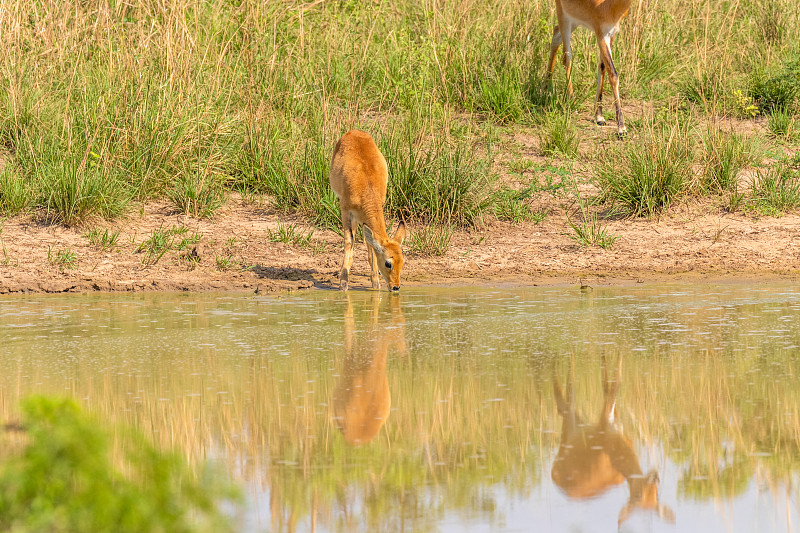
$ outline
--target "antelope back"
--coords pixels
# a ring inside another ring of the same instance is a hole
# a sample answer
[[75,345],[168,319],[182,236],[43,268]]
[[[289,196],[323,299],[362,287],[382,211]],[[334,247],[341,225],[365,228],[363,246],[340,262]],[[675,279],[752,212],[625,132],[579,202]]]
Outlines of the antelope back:
[[330,180],[331,187],[339,199],[343,214],[346,210],[358,222],[369,226],[378,238],[386,238],[385,222],[383,216],[383,206],[385,202],[388,180],[388,167],[385,159],[372,138],[368,133],[356,129],[346,133],[340,138],[335,147],[331,165]]

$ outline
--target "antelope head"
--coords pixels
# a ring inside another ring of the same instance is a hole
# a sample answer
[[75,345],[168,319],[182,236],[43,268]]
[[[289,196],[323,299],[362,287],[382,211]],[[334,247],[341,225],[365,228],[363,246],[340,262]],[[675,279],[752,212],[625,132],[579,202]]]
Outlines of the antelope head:
[[406,234],[406,228],[404,222],[400,222],[392,238],[378,239],[366,224],[362,226],[366,242],[372,249],[376,255],[378,270],[387,283],[387,286],[393,291],[398,291],[400,287],[400,275],[404,264],[404,260],[401,246]]

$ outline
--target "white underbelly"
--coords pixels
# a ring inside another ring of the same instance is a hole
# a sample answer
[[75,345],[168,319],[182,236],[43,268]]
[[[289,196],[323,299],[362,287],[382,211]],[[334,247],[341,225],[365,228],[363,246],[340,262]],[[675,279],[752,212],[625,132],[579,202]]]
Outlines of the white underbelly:
[[[565,7],[562,6],[563,13],[566,25],[573,29],[579,27],[583,27],[588,29],[593,32],[595,31],[594,21],[590,20],[584,20],[568,12]],[[619,28],[617,24],[608,24],[604,25],[601,25],[600,32],[602,37],[610,37],[616,34]]]

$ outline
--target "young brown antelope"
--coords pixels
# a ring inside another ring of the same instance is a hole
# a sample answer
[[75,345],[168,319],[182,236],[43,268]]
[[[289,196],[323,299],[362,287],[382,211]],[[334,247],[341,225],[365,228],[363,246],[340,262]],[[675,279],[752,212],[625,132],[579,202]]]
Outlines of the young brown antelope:
[[599,45],[600,59],[598,64],[595,121],[598,125],[606,125],[602,110],[602,96],[605,72],[608,69],[616,106],[617,134],[622,139],[627,133],[622,112],[618,85],[619,77],[612,58],[611,45],[616,34],[619,30],[619,24],[630,8],[631,0],[556,0],[557,25],[554,29],[550,49],[547,79],[550,80],[554,69],[556,56],[559,46],[564,45],[563,57],[569,94],[573,94],[571,81],[572,51],[570,43],[571,35],[575,28],[582,26],[594,31]]
[[601,360],[604,402],[598,422],[590,425],[583,422],[575,412],[571,371],[568,378],[565,398],[555,376],[553,381],[555,398],[558,410],[563,420],[560,446],[550,474],[554,483],[564,491],[568,497],[579,499],[591,498],[601,494],[613,487],[627,481],[630,493],[628,502],[619,513],[618,526],[625,522],[634,510],[639,509],[654,511],[663,519],[671,523],[675,520],[674,513],[668,506],[659,503],[658,494],[659,475],[654,469],[644,475],[637,457],[631,445],[631,440],[624,436],[621,427],[615,419],[615,408],[621,365],[620,359],[616,377],[609,381],[604,356]]
[[387,234],[383,211],[387,191],[388,169],[386,161],[370,135],[362,131],[353,130],[344,134],[337,143],[333,155],[330,176],[331,187],[339,199],[345,244],[344,258],[340,276],[340,290],[347,290],[350,270],[353,260],[353,239],[356,228],[361,224],[365,238],[371,267],[371,282],[374,289],[380,289],[380,273],[391,290],[396,291],[400,289],[400,275],[404,262],[401,245],[406,233],[405,224],[401,221],[391,239]]

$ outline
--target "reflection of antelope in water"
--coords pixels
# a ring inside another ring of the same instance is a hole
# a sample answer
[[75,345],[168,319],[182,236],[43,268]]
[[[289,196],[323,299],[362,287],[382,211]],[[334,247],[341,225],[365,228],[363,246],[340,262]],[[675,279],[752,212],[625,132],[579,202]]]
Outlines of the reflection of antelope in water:
[[395,295],[389,297],[391,308],[391,313],[388,323],[381,320],[381,293],[374,293],[372,300],[372,315],[359,342],[354,339],[354,330],[355,324],[352,301],[349,293],[347,310],[345,316],[345,358],[343,371],[333,395],[333,404],[336,423],[348,443],[358,446],[368,443],[376,436],[388,418],[391,402],[386,366],[388,350],[393,344],[402,356],[406,352],[405,334],[405,323],[400,303],[400,297]]
[[630,492],[629,500],[619,513],[618,524],[622,524],[638,508],[657,512],[661,518],[671,523],[675,520],[673,510],[658,501],[658,474],[654,469],[644,475],[636,455],[631,446],[631,440],[623,435],[621,426],[615,419],[615,406],[621,370],[621,358],[618,362],[617,376],[609,381],[604,356],[601,361],[604,402],[598,422],[592,425],[583,423],[575,412],[571,369],[566,386],[566,400],[555,375],[553,381],[555,398],[558,410],[563,420],[561,442],[551,473],[552,479],[570,498],[583,499],[600,495],[610,488],[627,481]]

